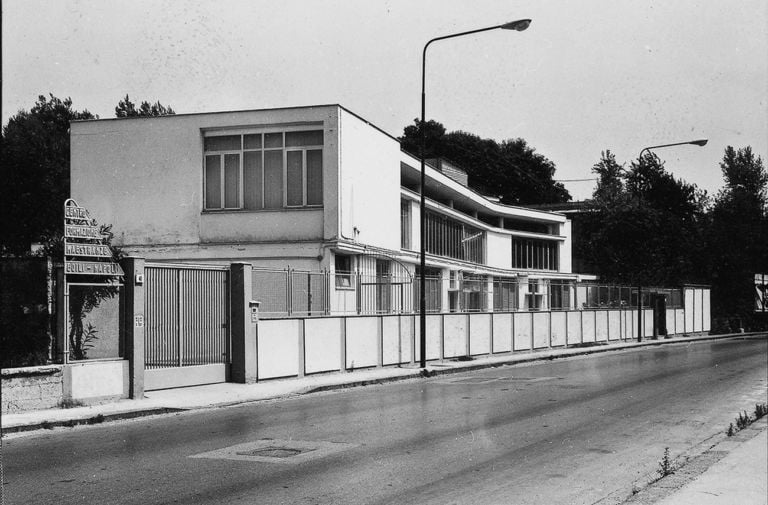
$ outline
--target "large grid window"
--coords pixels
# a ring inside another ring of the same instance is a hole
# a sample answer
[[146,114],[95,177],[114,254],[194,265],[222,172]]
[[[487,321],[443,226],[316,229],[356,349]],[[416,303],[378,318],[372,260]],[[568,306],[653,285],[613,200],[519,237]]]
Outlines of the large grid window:
[[521,269],[550,270],[556,271],[559,269],[558,246],[557,242],[543,240],[520,238],[513,237],[512,242],[512,267]]
[[322,160],[323,131],[319,130],[306,131],[255,133],[231,135],[206,136],[204,140],[205,182],[205,210],[255,210],[321,206],[323,201]]
[[571,297],[572,299],[573,282],[567,281],[551,280],[549,288],[549,305],[552,310],[567,310],[572,308]]
[[495,312],[505,312],[517,310],[519,306],[518,301],[518,293],[519,289],[517,279],[511,278],[504,278],[494,277],[493,286],[493,300]]
[[[424,281],[425,285],[425,292],[426,312],[431,313],[437,313],[441,311],[442,307],[442,280],[441,271],[438,269],[427,268]],[[413,309],[415,313],[420,312],[420,276],[421,269],[417,267],[412,283],[413,287]]]
[[426,216],[426,251],[432,254],[449,257],[481,264],[485,264],[485,245],[486,235],[484,231],[443,215],[427,211]]

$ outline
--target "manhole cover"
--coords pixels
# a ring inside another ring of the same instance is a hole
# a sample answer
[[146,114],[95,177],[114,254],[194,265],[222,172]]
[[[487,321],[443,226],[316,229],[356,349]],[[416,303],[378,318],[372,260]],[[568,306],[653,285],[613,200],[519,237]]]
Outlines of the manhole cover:
[[190,456],[194,458],[223,459],[231,460],[270,463],[296,464],[325,456],[355,447],[357,445],[337,442],[262,439],[257,441],[240,444]]
[[314,449],[301,449],[271,446],[264,448],[247,451],[240,451],[236,452],[237,455],[246,456],[257,456],[275,458],[286,458],[296,456],[308,452],[316,450]]

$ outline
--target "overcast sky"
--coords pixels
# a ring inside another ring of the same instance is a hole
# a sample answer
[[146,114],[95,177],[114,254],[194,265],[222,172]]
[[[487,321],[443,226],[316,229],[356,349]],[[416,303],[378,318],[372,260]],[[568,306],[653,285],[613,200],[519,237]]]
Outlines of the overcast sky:
[[[76,109],[87,109],[101,117],[113,117],[115,104],[127,93],[136,101],[159,101],[182,113],[339,103],[397,137],[420,113],[421,51],[429,38],[525,18],[534,19],[527,32],[493,31],[432,44],[427,57],[427,117],[442,122],[449,131],[462,130],[498,140],[521,137],[557,165],[556,179],[587,179],[602,150],[611,149],[621,163],[630,161],[645,146],[708,138],[707,147],[683,146],[658,151],[670,172],[714,194],[723,184],[719,165],[725,146],[751,146],[765,161],[768,148],[768,3],[764,0],[597,0],[567,1],[432,0],[292,0],[154,0],[148,1],[2,0],[2,124],[19,109],[30,109],[39,93],[72,98]],[[595,181],[565,183],[577,200],[590,196]]]

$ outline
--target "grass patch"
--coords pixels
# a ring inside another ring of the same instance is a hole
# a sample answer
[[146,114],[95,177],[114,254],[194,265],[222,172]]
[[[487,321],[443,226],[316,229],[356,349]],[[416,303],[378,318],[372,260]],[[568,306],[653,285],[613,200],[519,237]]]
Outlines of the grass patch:
[[659,463],[659,467],[657,470],[657,472],[661,478],[665,477],[674,473],[673,463],[670,457],[669,451],[669,447],[666,447],[662,458]]
[[746,411],[740,412],[736,418],[735,417],[736,424],[731,422],[725,434],[730,437],[735,435],[739,431],[744,429],[754,422],[768,414],[768,404],[764,403],[755,404],[754,417],[750,416]]

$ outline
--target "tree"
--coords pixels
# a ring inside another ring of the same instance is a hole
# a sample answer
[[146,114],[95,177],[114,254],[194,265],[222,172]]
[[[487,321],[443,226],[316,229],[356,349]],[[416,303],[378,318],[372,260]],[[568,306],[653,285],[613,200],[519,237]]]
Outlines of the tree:
[[146,101],[142,101],[138,109],[136,107],[127,94],[126,94],[125,98],[119,101],[118,105],[115,108],[115,114],[117,118],[134,117],[154,117],[168,115],[174,115],[175,111],[169,106],[167,107],[163,105],[158,101],[152,104]]
[[700,259],[706,194],[690,184],[675,178],[665,170],[663,162],[655,155],[651,153],[633,162],[629,170],[618,164],[613,154],[608,151],[603,153],[599,162],[591,170],[599,176],[598,185],[593,194],[593,211],[585,216],[575,248],[580,256],[588,258],[602,279],[615,283],[667,286],[703,280]]
[[753,323],[754,299],[754,273],[768,273],[768,176],[761,158],[755,156],[749,146],[736,150],[728,145],[720,165],[726,186],[717,194],[710,218],[708,248],[709,266],[712,276],[712,298],[713,315],[717,317],[729,316],[742,318],[742,323]]
[[41,94],[30,111],[21,110],[2,128],[2,148],[3,160],[1,172],[0,197],[0,254],[11,255],[29,254],[31,243],[43,241],[59,232],[63,226],[63,203],[69,197],[70,183],[69,121],[97,118],[87,110],[79,111],[73,109],[71,98],[60,99],[51,94],[47,98]]
[[[503,204],[517,204],[559,203],[569,201],[571,197],[563,185],[554,181],[555,165],[543,155],[539,154],[522,138],[510,139],[499,143],[492,139],[483,139],[476,135],[461,131],[446,133],[445,127],[440,123],[430,119],[424,123],[423,128],[426,141],[425,158],[444,158],[456,164],[468,172],[470,187],[484,194],[499,197]],[[399,138],[403,150],[420,155],[422,125],[420,120],[416,119],[413,125],[405,126],[403,136]]]

